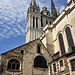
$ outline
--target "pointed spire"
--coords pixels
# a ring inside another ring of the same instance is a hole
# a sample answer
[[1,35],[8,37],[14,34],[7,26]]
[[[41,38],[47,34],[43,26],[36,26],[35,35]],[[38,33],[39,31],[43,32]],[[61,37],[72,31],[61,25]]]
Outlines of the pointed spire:
[[36,0],[31,0],[32,5],[36,5]]
[[40,8],[38,3],[38,11],[40,11]]
[[36,0],[31,0],[30,6],[29,7],[29,11],[38,12],[40,12],[40,7],[36,4]]
[[51,0],[51,15],[54,19],[55,18],[57,17],[57,13],[53,0]]

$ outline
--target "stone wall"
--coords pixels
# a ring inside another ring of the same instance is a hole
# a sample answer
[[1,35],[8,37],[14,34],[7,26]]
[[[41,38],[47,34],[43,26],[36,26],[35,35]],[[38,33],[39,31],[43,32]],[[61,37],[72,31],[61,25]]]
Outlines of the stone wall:
[[[58,53],[59,51],[59,56],[56,60],[52,60],[54,61],[50,64],[51,66],[51,72],[52,74],[50,75],[74,75],[75,73],[75,71],[72,71],[71,69],[71,65],[70,60],[75,59],[75,52],[69,53],[69,46],[66,34],[65,30],[68,26],[70,29],[74,44],[75,47],[75,3],[72,1],[64,10],[55,21],[54,20],[52,27],[53,25],[52,30],[53,40],[54,50],[54,54]],[[58,39],[60,32],[62,35],[65,48],[65,51],[64,55],[61,54],[61,50],[59,42],[59,39]],[[58,62],[61,60],[65,61],[62,63],[64,64],[63,68],[60,67],[60,63]],[[57,70],[54,74],[53,64],[56,63],[56,68]]]
[[[63,74],[67,75],[65,74],[70,75],[70,72],[68,62],[66,57],[65,56],[61,58],[52,62],[51,64],[50,62],[51,66],[51,75],[65,75]],[[55,63],[56,65],[56,72],[54,72],[53,64]],[[64,66],[60,67],[60,61],[63,60],[63,65]]]
[[[48,64],[52,59],[49,53],[40,40],[36,40],[32,42],[30,42],[28,43],[15,49],[10,51],[3,54],[2,55],[3,69],[2,75],[39,75],[40,72],[40,75],[42,75],[44,72],[44,75],[47,75],[48,72],[47,68],[39,68],[41,69],[37,68],[34,68],[34,60],[37,56],[41,56],[45,58],[47,62],[47,66]],[[17,59],[20,63],[20,67],[19,71],[10,70],[7,68],[8,66],[9,59],[10,61],[12,59]],[[40,44],[41,48],[41,53],[37,53],[37,45]],[[24,54],[21,54],[21,50],[24,50]]]

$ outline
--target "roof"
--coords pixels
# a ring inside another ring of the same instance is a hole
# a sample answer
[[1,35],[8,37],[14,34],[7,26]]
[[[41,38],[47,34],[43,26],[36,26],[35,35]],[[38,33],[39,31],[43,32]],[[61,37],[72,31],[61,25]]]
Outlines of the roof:
[[39,38],[35,40],[34,40],[22,45],[13,49],[1,54],[2,55],[14,50],[23,46],[25,46],[32,43],[33,42],[38,41],[36,40],[41,40]]

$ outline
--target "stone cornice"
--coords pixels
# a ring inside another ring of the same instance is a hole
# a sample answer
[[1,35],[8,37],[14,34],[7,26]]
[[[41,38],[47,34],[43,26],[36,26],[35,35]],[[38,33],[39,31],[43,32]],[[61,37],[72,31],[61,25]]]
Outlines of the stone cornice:
[[[63,10],[63,12],[59,15],[59,17],[53,22],[53,26],[52,29],[57,26],[56,26],[65,16],[72,12],[72,11],[75,7],[75,5],[73,7],[66,10]],[[57,21],[56,20],[57,20]],[[56,21],[56,22],[55,22]]]
[[43,29],[43,31],[50,30],[51,28],[51,27],[48,23]]

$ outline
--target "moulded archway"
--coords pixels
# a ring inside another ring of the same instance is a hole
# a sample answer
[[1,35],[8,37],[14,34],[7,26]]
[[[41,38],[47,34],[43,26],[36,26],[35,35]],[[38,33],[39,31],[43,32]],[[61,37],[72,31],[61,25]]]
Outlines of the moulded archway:
[[34,60],[34,67],[37,68],[47,68],[47,63],[46,59],[42,56],[37,56]]

